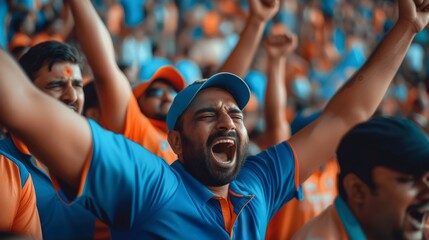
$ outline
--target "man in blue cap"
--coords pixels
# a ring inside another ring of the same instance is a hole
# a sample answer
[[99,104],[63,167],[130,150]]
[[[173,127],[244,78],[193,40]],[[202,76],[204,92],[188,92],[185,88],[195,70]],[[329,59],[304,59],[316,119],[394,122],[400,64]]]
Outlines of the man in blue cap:
[[338,186],[339,194],[334,203],[318,216],[307,224],[295,235],[294,239],[428,239],[429,231],[425,228],[429,211],[429,140],[419,127],[409,120],[396,118],[379,117],[358,125],[345,135],[340,144],[337,151],[337,157],[340,167],[340,173],[338,179]]
[[429,21],[429,0],[425,0],[417,5],[413,0],[398,0],[399,17],[396,24],[383,40],[366,63],[357,73],[332,99],[318,119],[289,139],[258,154],[244,159],[248,138],[243,122],[242,110],[249,99],[249,89],[242,79],[230,73],[219,73],[205,80],[195,82],[177,94],[167,116],[168,140],[178,159],[171,166],[139,145],[121,136],[103,129],[92,121],[88,121],[42,93],[32,86],[10,57],[0,51],[0,122],[26,143],[35,155],[47,165],[61,197],[65,202],[83,205],[111,226],[113,238],[129,239],[264,239],[267,223],[282,205],[294,197],[300,198],[299,185],[333,154],[342,136],[355,125],[368,119],[376,109],[401,63],[416,33],[423,29]]

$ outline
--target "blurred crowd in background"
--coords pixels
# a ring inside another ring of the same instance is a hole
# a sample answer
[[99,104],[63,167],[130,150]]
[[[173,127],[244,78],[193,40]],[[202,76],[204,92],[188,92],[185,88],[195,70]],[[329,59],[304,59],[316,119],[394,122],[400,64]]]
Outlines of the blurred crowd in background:
[[[247,16],[248,5],[246,0],[219,0],[215,1],[201,0],[92,0],[99,14],[108,28],[114,42],[118,65],[123,69],[132,85],[149,79],[160,66],[171,64],[176,66],[189,83],[210,75],[221,65],[237,42]],[[391,28],[396,16],[394,1],[386,0],[363,0],[359,1],[329,0],[282,0],[280,10],[267,26],[265,32],[286,28],[298,35],[299,45],[294,55],[289,57],[285,79],[288,87],[288,119],[292,120],[296,114],[306,109],[319,109],[366,59],[368,51],[372,50],[387,31]],[[18,58],[27,48],[46,40],[55,40],[76,45],[73,34],[73,20],[61,0],[2,0],[0,7],[0,47],[7,49]],[[424,30],[418,34],[407,55],[403,65],[377,113],[385,115],[409,115],[417,113],[416,119],[425,129],[429,118],[426,88],[429,68],[428,54],[429,30]],[[254,65],[245,78],[256,98],[256,110],[263,105],[266,80],[265,70],[266,63],[264,50],[254,59]],[[91,79],[90,67],[84,67],[86,79]],[[263,128],[263,121],[259,122],[255,128]]]
[[[127,77],[132,87],[150,79],[157,69],[166,65],[174,65],[189,84],[196,80],[209,77],[219,69],[236,45],[246,22],[249,6],[246,0],[91,0],[110,33],[115,47],[117,64]],[[387,0],[281,0],[280,11],[266,26],[265,33],[282,32],[286,29],[296,34],[298,38],[298,46],[295,52],[288,57],[284,79],[287,89],[287,118],[293,134],[316,118],[325,104],[355,71],[362,66],[369,54],[394,24],[397,16],[395,2]],[[52,40],[68,43],[79,48],[74,31],[74,21],[66,1],[58,0],[0,0],[0,47],[6,49],[17,59],[31,47],[43,41]],[[429,134],[429,30],[425,29],[417,34],[400,69],[375,115],[406,116],[416,123]],[[265,148],[262,137],[258,143],[258,135],[265,130],[263,111],[267,80],[267,54],[262,45],[253,62],[252,68],[244,78],[254,95],[245,109],[245,123],[251,139],[261,148]],[[305,194],[313,206],[315,215],[332,202],[335,196],[335,179],[338,169],[332,160],[304,186]],[[86,64],[83,68],[84,81],[89,82],[93,78],[90,67]],[[321,187],[311,182],[323,182],[320,195],[307,193]],[[296,202],[292,202],[291,209],[296,208]],[[322,171],[330,174],[322,177]],[[308,209],[304,202],[300,207]],[[302,218],[309,219],[314,215]]]

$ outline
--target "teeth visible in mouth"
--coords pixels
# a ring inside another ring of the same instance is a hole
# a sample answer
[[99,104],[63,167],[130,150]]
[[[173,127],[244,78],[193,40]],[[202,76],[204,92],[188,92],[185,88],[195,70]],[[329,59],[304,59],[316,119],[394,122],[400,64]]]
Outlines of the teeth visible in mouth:
[[236,148],[235,147],[235,143],[233,140],[229,139],[220,139],[213,144],[212,151],[214,158],[219,162],[225,163],[229,163],[234,157]]
[[425,227],[427,219],[428,213],[427,211],[412,211],[408,213],[410,221],[414,228],[418,229],[422,229]]
[[219,140],[214,143],[214,145],[216,145],[222,143],[227,143],[234,144],[234,141],[230,139],[221,139],[223,140]]

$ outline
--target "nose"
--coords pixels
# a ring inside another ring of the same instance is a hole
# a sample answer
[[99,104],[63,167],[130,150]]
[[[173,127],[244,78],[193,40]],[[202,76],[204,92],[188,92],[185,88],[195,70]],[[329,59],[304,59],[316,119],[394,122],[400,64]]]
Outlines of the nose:
[[163,94],[162,95],[162,100],[167,101],[168,101],[172,102],[174,98],[174,97],[178,94],[173,91],[175,90],[169,90],[171,89],[167,90],[168,89],[164,90]]
[[163,92],[162,99],[165,101],[171,101],[169,102],[173,101],[173,97],[171,93],[169,93],[171,92],[166,90],[164,91]]
[[429,172],[428,172],[423,175],[421,181],[422,179],[421,183],[422,187],[421,190],[422,188],[421,194],[422,198],[423,198],[429,201]]
[[221,130],[228,131],[235,130],[236,127],[233,120],[229,115],[230,114],[225,113],[221,113],[219,116],[217,126],[217,128]]
[[71,85],[66,85],[68,86],[65,86],[63,93],[61,97],[61,100],[67,104],[76,102],[78,98],[77,90]]

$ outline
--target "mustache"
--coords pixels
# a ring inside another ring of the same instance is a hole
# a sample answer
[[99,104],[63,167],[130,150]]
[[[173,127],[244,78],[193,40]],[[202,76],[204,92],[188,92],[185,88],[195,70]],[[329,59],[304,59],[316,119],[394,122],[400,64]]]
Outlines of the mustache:
[[78,108],[78,104],[75,102],[68,102],[64,101],[64,104],[68,106],[69,107],[71,107],[75,109],[76,111]]
[[213,141],[217,138],[224,137],[231,137],[235,139],[238,145],[239,143],[239,141],[237,133],[234,131],[219,131],[214,133],[209,136],[207,141],[207,145],[210,146]]

